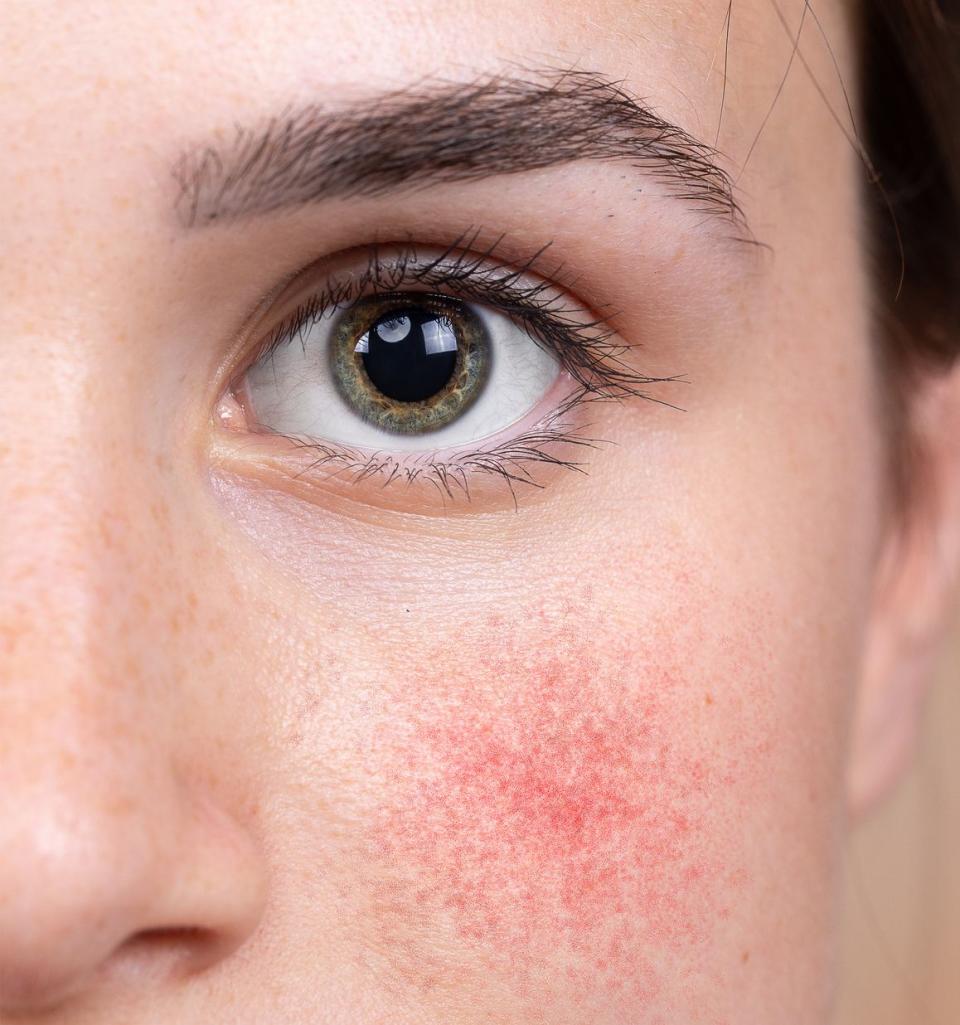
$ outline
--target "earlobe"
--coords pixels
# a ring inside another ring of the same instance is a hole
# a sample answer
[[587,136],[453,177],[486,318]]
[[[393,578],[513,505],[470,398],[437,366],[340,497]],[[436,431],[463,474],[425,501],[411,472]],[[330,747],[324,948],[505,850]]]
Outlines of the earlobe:
[[850,813],[855,819],[871,810],[889,793],[911,761],[916,743],[922,702],[933,668],[935,644],[912,642],[887,611],[878,615],[870,626],[866,653],[858,686],[853,716],[847,776],[847,800]]
[[911,402],[910,428],[914,442],[910,449],[913,464],[907,468],[909,484],[901,507],[891,513],[877,564],[873,602],[854,709],[848,769],[848,804],[853,816],[862,815],[880,801],[894,785],[909,762],[915,746],[922,703],[934,669],[942,637],[952,619],[960,570],[960,368],[920,383]]

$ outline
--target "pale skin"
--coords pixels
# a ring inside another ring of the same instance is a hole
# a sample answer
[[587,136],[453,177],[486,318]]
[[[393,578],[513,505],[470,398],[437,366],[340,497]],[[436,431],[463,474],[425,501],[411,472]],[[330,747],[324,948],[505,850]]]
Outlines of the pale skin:
[[[753,152],[792,45],[768,0],[735,4],[721,125],[726,3],[490,3],[6,4],[0,17],[0,241],[2,600],[0,606],[0,1018],[6,1025],[144,1022],[502,1023],[829,1022],[843,843],[852,818],[887,792],[910,752],[917,706],[953,589],[960,518],[960,385],[955,374],[921,379],[910,398],[929,472],[895,509],[883,392],[869,320],[856,155],[798,64]],[[495,258],[508,265],[551,243],[540,276],[565,268],[558,284],[584,309],[610,308],[630,366],[671,381],[578,415],[604,443],[584,454],[586,474],[541,466],[538,489],[477,478],[470,501],[419,482],[401,489],[303,469],[303,453],[251,432],[253,412],[233,390],[272,315],[263,298],[303,268],[374,241],[444,247],[471,228],[503,241]],[[718,146],[759,246],[743,245],[655,181],[617,161],[582,161],[515,174],[332,200],[198,230],[183,226],[172,168],[184,152],[305,103],[334,108],[435,76],[454,82],[532,65],[587,69],[619,82],[693,136]],[[855,47],[838,1],[817,9],[851,90]],[[803,52],[837,110],[845,110],[829,53],[807,25]]]

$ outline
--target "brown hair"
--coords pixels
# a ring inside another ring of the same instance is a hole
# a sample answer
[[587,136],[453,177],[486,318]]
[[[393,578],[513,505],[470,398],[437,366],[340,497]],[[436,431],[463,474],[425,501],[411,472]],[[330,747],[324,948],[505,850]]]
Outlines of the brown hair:
[[912,366],[944,367],[960,355],[960,0],[863,0],[861,7],[863,137],[877,187],[868,188],[883,339],[892,365],[906,371]]

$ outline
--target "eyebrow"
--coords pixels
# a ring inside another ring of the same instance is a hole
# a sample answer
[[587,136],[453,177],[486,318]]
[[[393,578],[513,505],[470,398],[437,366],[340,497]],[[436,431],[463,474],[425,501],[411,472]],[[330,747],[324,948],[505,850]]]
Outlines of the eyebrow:
[[234,139],[225,146],[206,145],[186,151],[173,170],[178,187],[177,212],[183,226],[195,227],[265,215],[334,198],[369,196],[529,171],[584,160],[625,163],[649,175],[695,210],[726,222],[740,241],[753,241],[730,176],[719,163],[717,151],[665,119],[615,81],[592,71],[576,70],[529,72],[519,77],[497,74],[464,83],[429,80],[332,111],[318,105],[286,110],[257,128],[236,127]]

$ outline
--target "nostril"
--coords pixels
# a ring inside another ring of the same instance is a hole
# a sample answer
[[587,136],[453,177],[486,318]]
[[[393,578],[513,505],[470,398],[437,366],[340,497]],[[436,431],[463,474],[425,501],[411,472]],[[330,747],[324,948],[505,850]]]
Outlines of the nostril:
[[5,1021],[7,1013],[51,1012],[75,997],[79,991],[95,983],[110,986],[114,984],[129,990],[158,986],[184,978],[201,971],[217,960],[223,948],[223,942],[213,930],[185,927],[148,929],[133,935],[88,972],[75,971],[71,976],[53,976],[48,970],[33,972],[21,967],[14,978],[4,980],[0,975],[0,1025]]
[[103,809],[115,796],[102,779],[53,787],[38,800],[15,803],[16,815],[0,817],[0,1024],[12,1013],[24,1014],[67,1005],[103,988],[123,1001],[142,988],[161,989],[210,970],[242,944],[256,931],[265,898],[266,875],[258,846],[247,830],[203,795],[187,789],[173,775],[164,787],[141,785],[142,802],[119,818]]
[[103,972],[111,977],[141,984],[184,977],[202,970],[221,956],[224,944],[223,937],[213,930],[190,927],[170,927],[144,930],[132,936],[117,949],[103,967]]

